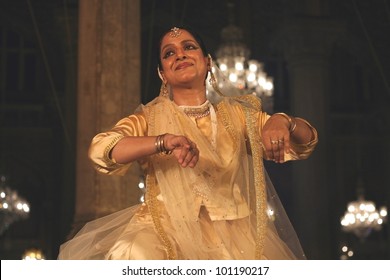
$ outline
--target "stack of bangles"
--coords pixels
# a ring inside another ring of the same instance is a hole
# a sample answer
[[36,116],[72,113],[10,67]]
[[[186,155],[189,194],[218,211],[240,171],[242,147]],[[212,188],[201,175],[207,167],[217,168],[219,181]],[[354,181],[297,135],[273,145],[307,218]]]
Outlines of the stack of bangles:
[[295,130],[297,125],[295,119],[284,113],[280,112],[281,113],[274,113],[274,115],[278,115],[282,116],[288,120],[289,124],[289,131],[291,135]]
[[161,134],[163,135],[158,135],[156,138],[155,144],[156,152],[159,153],[168,155],[172,153],[172,150],[167,150],[164,144],[164,136],[167,134]]

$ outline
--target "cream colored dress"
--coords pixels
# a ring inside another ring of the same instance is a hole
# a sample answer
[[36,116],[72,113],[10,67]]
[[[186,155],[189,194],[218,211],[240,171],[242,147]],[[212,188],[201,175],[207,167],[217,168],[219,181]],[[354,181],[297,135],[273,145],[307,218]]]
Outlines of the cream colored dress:
[[[181,168],[173,155],[156,154],[140,161],[146,176],[146,202],[90,222],[72,239],[62,245],[58,259],[260,259],[304,259],[305,257],[293,228],[263,167],[263,152],[261,142],[261,129],[270,115],[262,112],[260,101],[252,96],[243,96],[235,98],[226,97],[214,104],[207,102],[202,106],[187,108],[180,107],[167,98],[159,97],[139,109],[136,113],[121,120],[109,131],[98,134],[92,141],[89,155],[98,171],[109,175],[124,175],[129,166],[115,163],[110,157],[110,151],[123,136],[137,136],[156,135],[167,133],[186,136],[197,144],[200,154],[200,158],[195,168]],[[314,137],[312,141],[304,145],[293,145],[294,152],[286,155],[287,160],[304,159],[310,155],[318,141],[316,129],[312,128]],[[199,111],[201,118],[192,117],[194,111]]]

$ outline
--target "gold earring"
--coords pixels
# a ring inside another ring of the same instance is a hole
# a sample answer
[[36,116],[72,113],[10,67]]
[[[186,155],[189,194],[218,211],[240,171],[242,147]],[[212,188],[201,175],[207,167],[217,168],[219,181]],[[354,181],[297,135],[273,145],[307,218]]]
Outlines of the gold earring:
[[167,83],[164,78],[159,68],[159,66],[157,66],[157,69],[158,75],[162,82],[160,89],[160,96],[165,97],[169,97],[168,86],[167,88]]
[[168,98],[166,97],[170,97],[169,96],[168,88],[166,83],[162,83],[161,87],[160,88],[160,96]]
[[208,62],[209,60],[208,66],[208,70],[210,74],[210,78],[209,83],[214,87],[213,83],[214,84],[216,84],[216,79],[212,70],[213,68],[212,62],[212,58],[210,54],[208,54]]
[[213,62],[212,58],[210,54],[208,54],[209,62],[209,68],[210,78],[209,82],[212,86],[215,92],[221,96],[223,96],[222,92],[220,90],[218,85],[217,80],[213,72]]

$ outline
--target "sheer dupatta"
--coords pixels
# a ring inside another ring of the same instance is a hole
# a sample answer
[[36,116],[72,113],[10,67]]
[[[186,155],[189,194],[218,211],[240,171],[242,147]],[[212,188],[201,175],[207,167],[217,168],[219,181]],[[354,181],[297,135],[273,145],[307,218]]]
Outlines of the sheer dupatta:
[[[304,258],[299,242],[263,166],[261,139],[259,128],[260,101],[253,96],[246,95],[238,97],[222,97],[214,105],[218,115],[217,138],[228,142],[233,147],[228,151],[219,149],[219,145],[213,147],[196,126],[169,98],[159,97],[142,108],[148,122],[148,135],[156,135],[167,133],[185,135],[197,144],[201,158],[195,168],[181,168],[172,155],[155,155],[150,158],[147,180],[147,203],[154,222],[155,229],[163,243],[169,259],[183,258],[188,259],[207,259],[224,258],[218,256],[218,250],[230,256],[236,256],[236,250],[240,251],[241,245],[233,241],[226,241],[225,232],[213,226],[213,234],[217,235],[218,240],[223,240],[221,246],[211,246],[205,240],[205,234],[200,217],[200,207],[210,202],[222,212],[221,217],[231,215],[225,205],[244,201],[244,206],[235,213],[237,219],[245,221],[253,238],[254,245],[251,252],[242,258],[263,259],[265,238],[269,230],[275,231],[293,252],[296,258]],[[170,233],[171,229],[166,229],[160,218],[166,211],[174,232]],[[267,213],[271,206],[274,214],[271,218]],[[221,187],[226,189],[229,194],[223,194]],[[233,223],[235,219],[228,219],[227,223]],[[216,224],[220,221],[209,221]]]

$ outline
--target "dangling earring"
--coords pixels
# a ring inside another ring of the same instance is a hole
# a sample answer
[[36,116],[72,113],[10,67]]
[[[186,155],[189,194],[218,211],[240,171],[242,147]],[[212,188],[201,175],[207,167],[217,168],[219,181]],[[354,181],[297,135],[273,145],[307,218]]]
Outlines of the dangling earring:
[[162,82],[162,84],[160,88],[160,96],[165,97],[169,97],[168,86],[167,88],[167,83],[162,75],[160,70],[158,65],[157,68],[158,75]]
[[162,83],[161,87],[160,88],[160,96],[168,98],[166,97],[170,97],[169,96],[168,88],[166,83]]
[[212,58],[210,54],[208,54],[209,62],[209,69],[210,77],[209,82],[212,86],[215,92],[216,92],[220,95],[223,96],[223,95],[218,86],[217,80],[213,72],[213,62]]
[[210,54],[208,54],[208,59],[209,61],[208,66],[208,70],[210,74],[210,77],[209,82],[211,86],[212,84],[213,88],[215,83],[216,85],[216,79],[212,70],[213,70],[213,63],[212,58]]

